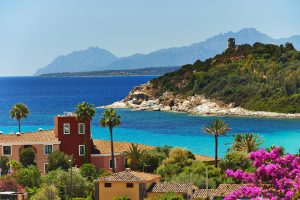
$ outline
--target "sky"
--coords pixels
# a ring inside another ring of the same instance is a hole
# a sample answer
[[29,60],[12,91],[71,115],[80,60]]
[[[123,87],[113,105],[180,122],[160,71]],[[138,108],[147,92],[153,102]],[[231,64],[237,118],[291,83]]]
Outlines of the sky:
[[244,27],[254,28],[274,38],[288,37],[294,35],[300,35],[300,28],[299,24],[300,14],[300,0],[104,0],[0,0],[0,76],[18,76],[31,75],[39,68],[48,65],[55,57],[91,47],[97,47],[106,49],[119,57],[127,56],[137,53],[146,53],[163,48],[183,46],[202,41],[213,35],[230,31],[238,31]]

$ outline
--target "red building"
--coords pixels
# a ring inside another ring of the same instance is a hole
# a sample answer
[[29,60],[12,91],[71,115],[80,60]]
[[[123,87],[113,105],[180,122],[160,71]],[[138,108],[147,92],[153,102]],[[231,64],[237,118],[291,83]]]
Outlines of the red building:
[[[19,134],[0,134],[0,156],[4,156],[18,161],[20,152],[25,148],[32,148],[36,154],[36,160],[37,166],[43,174],[45,173],[49,154],[56,150],[60,150],[66,154],[73,156],[74,165],[79,167],[84,163],[85,157],[91,163],[95,165],[97,169],[104,169],[112,171],[112,162],[110,148],[110,141],[98,140],[92,140],[91,135],[91,127],[90,122],[84,123],[78,120],[76,116],[72,113],[65,113],[64,115],[54,116],[54,130],[32,132]],[[124,143],[116,142],[115,151],[115,164],[116,172],[124,171],[126,164],[126,160],[123,152],[128,149],[130,143]]]

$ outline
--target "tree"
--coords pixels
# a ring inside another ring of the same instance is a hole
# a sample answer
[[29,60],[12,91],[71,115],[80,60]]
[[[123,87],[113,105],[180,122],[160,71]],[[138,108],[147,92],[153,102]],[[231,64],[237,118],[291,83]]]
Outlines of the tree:
[[218,137],[224,135],[228,134],[227,133],[227,131],[231,130],[228,128],[228,124],[226,124],[223,120],[217,118],[213,121],[210,122],[204,129],[204,131],[211,135],[213,135],[215,139],[215,167],[219,166],[218,165]]
[[24,148],[19,155],[20,162],[24,168],[25,167],[26,167],[30,165],[36,165],[35,160],[35,152],[31,149],[33,148]]
[[158,199],[161,200],[184,200],[183,196],[177,194],[173,192],[168,192],[164,194]]
[[12,173],[14,173],[18,171],[22,166],[18,161],[14,160],[10,160],[7,164],[10,168],[12,171]]
[[219,166],[224,173],[227,169],[229,169],[235,170],[239,169],[247,171],[253,171],[253,164],[249,158],[249,154],[244,152],[238,151],[234,151],[236,152],[231,152],[227,153],[225,157],[219,162]]
[[182,172],[183,171],[185,167],[189,166],[193,163],[193,159],[190,158],[191,156],[188,150],[181,148],[175,147],[177,148],[172,148],[169,154],[169,157],[162,162],[162,166],[161,164],[157,169],[157,173],[161,175],[162,179],[167,180],[171,180],[173,176],[178,174]]
[[60,200],[61,198],[59,196],[59,190],[53,185],[48,185],[44,184],[37,192],[37,193],[29,199],[34,200]]
[[19,131],[21,134],[21,119],[23,118],[27,118],[29,113],[29,110],[27,106],[23,103],[18,103],[14,105],[11,109],[10,113],[10,117],[13,119],[17,119],[18,123]]
[[[62,153],[64,152],[58,151],[53,151],[48,157],[48,162],[47,171],[51,171],[60,168],[63,170],[67,170],[71,168],[72,164],[72,156]],[[71,159],[71,163],[70,161]]]
[[80,168],[80,173],[83,177],[87,178],[87,180],[91,181],[97,178],[97,172],[95,166],[91,164],[83,164]]
[[121,125],[121,117],[117,115],[116,111],[112,109],[107,109],[103,111],[103,117],[100,119],[99,124],[103,127],[108,127],[110,132],[111,148],[112,167],[113,173],[115,173],[115,164],[114,155],[113,138],[113,128],[119,125]]
[[[54,185],[59,191],[59,195],[61,199],[66,199],[66,197],[68,197],[72,195],[74,197],[85,197],[90,194],[88,193],[91,192],[87,190],[87,182],[84,177],[81,176],[80,172],[77,168],[73,168],[72,171],[72,176],[70,169],[69,171],[65,171],[61,169],[58,169],[50,172],[45,176],[43,177],[45,185]],[[72,177],[72,183],[71,180],[71,175]]]
[[[76,109],[74,113],[75,113],[78,119],[86,124],[90,122],[92,120],[96,113],[94,106],[91,104],[85,103],[87,102],[83,102],[80,104],[78,104]],[[87,146],[88,142],[87,140],[87,136],[85,133],[85,149],[84,162],[87,163],[88,161],[88,156],[87,158],[88,153],[87,150],[88,150]]]
[[246,133],[244,134],[238,134],[234,136],[234,141],[230,147],[227,149],[230,151],[242,151],[248,153],[258,150],[263,143],[263,142],[260,137],[260,136],[253,133]]
[[155,149],[151,150],[147,150],[145,151],[143,157],[142,155],[142,159],[141,163],[148,167],[146,167],[145,166],[144,171],[152,173],[155,171],[162,162],[163,160],[167,158],[164,152],[159,152]]
[[129,200],[131,199],[127,196],[117,196],[119,197],[114,197],[113,200]]
[[2,170],[1,172],[1,176],[3,176],[7,174],[9,170],[9,166],[8,165],[9,159],[7,157],[3,156],[1,156],[0,161],[0,169]]
[[25,187],[32,188],[36,187],[38,188],[40,186],[41,182],[41,175],[39,169],[35,166],[31,165],[29,166],[24,168],[20,168],[17,173],[16,175],[17,181],[19,184]]
[[131,143],[131,145],[129,149],[124,152],[124,155],[127,157],[128,161],[128,162],[133,170],[137,170],[141,168],[139,167],[142,167],[142,159],[144,155],[145,151],[145,149],[140,148],[139,149],[138,144]]

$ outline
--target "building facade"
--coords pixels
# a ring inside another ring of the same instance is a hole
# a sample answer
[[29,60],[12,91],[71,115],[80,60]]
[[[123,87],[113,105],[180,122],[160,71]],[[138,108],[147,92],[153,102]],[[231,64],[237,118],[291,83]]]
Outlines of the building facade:
[[[12,160],[19,161],[20,152],[25,148],[30,148],[35,152],[36,158],[35,162],[41,173],[46,173],[46,169],[48,162],[48,155],[54,151],[58,150],[73,157],[73,165],[79,167],[85,162],[85,160],[95,165],[97,169],[104,169],[112,172],[112,160],[110,151],[108,147],[109,141],[92,140],[91,135],[91,127],[90,122],[86,122],[86,123],[79,121],[75,115],[71,113],[57,116],[54,117],[54,130],[41,131],[34,132],[11,134],[0,134],[0,156],[4,156]],[[115,156],[115,163],[116,173],[124,170],[126,165],[126,161],[125,157],[122,153],[125,149],[121,152],[116,151]]]

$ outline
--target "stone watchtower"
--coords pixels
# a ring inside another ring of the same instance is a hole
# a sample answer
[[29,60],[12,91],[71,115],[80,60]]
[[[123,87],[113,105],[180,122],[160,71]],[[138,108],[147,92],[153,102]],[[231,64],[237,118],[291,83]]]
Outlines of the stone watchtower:
[[235,38],[228,38],[227,48],[230,49],[234,49],[236,47],[235,42]]

